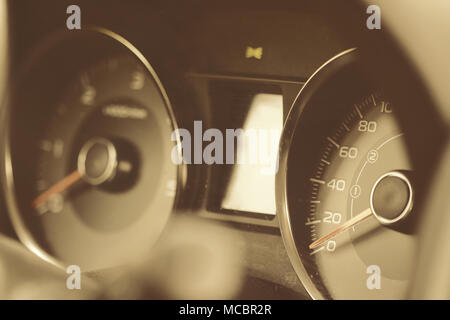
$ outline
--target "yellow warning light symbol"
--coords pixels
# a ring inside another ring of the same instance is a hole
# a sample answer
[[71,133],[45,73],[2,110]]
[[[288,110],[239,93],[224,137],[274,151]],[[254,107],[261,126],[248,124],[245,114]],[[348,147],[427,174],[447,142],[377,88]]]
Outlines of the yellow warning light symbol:
[[246,50],[245,57],[249,59],[252,58],[258,59],[258,60],[262,59],[263,52],[263,48],[261,47],[254,48],[249,46],[247,46]]

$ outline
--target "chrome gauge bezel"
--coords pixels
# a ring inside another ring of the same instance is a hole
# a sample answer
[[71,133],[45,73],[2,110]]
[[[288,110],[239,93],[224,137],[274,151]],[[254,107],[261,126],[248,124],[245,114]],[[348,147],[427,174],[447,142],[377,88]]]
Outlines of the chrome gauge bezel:
[[[414,190],[408,178],[404,173],[397,171],[392,171],[394,172],[389,172],[383,175],[378,178],[373,187],[370,194],[370,207],[373,214],[381,224],[388,225],[394,224],[399,221],[406,218],[412,210],[413,204],[414,194]],[[379,215],[375,209],[374,202],[374,193],[376,188],[381,181],[388,177],[394,177],[399,179],[406,184],[408,191],[408,197],[407,202],[403,211],[396,217],[392,219],[387,219]]]
[[[1,176],[9,217],[19,239],[27,248],[43,260],[60,268],[65,268],[66,264],[46,252],[36,241],[22,219],[15,191],[15,186],[10,148],[10,134],[11,126],[9,106],[5,105],[5,113],[2,118],[4,133],[1,142],[1,159],[2,163],[1,168]],[[181,139],[178,132],[178,124],[170,100],[164,87],[155,70],[142,52],[126,39],[120,35],[110,30],[100,27],[95,26],[86,27],[77,33],[97,33],[110,39],[127,50],[141,62],[154,81],[157,88],[166,107],[166,111],[170,122],[171,129],[174,133],[174,144],[178,146],[178,157],[182,157],[181,150]],[[73,35],[70,31],[62,30],[49,35],[35,50],[26,61],[17,79],[20,82],[21,77],[26,76],[26,72],[36,63],[62,41]],[[177,166],[176,177],[177,188],[175,191],[174,210],[178,202],[181,191],[186,186],[187,168],[183,163]]]
[[277,214],[279,219],[280,229],[286,249],[292,265],[300,280],[308,293],[312,299],[324,299],[329,298],[322,293],[311,279],[299,254],[293,231],[289,210],[287,191],[288,165],[289,151],[292,146],[292,142],[295,131],[304,111],[307,106],[310,99],[317,91],[319,87],[325,83],[329,78],[344,68],[356,63],[358,60],[358,50],[355,48],[351,48],[340,53],[330,59],[317,69],[311,77],[307,81],[297,96],[287,116],[284,126],[280,141],[279,154],[279,170],[276,179],[276,192]]

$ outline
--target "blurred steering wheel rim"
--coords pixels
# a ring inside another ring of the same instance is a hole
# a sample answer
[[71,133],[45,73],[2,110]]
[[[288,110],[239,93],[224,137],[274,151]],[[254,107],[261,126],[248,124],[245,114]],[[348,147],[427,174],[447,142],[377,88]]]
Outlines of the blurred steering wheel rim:
[[[440,146],[436,143],[439,160],[433,161],[427,164],[435,168],[434,172],[429,173],[431,179],[422,210],[419,232],[419,251],[418,264],[410,298],[415,299],[450,299],[450,293],[450,221],[450,200],[448,196],[448,190],[450,178],[450,145],[448,139],[448,132],[450,117],[449,91],[442,88],[442,82],[450,76],[450,69],[446,59],[450,53],[450,45],[441,36],[450,33],[450,23],[442,14],[450,9],[450,3],[443,1],[435,1],[432,7],[424,1],[394,1],[381,1],[381,10],[390,13],[383,16],[389,27],[389,31],[403,51],[413,63],[417,71],[424,80],[424,84],[429,92],[433,94],[433,103],[427,106],[435,109],[437,119],[443,122],[435,125],[443,127],[444,135]],[[414,33],[414,41],[410,41]]]
[[[0,71],[0,93],[1,105],[4,105],[4,100],[6,96],[8,85],[8,76],[9,72],[8,63],[8,51],[9,45],[8,26],[8,18],[7,5],[6,0],[0,0]],[[0,115],[3,116],[4,108],[1,108]]]
[[[423,209],[419,238],[419,258],[410,298],[415,299],[450,299],[450,199],[448,195],[448,188],[450,184],[450,146],[448,135],[450,120],[450,97],[449,90],[443,85],[450,76],[450,65],[446,62],[450,52],[450,44],[443,39],[450,34],[450,21],[444,18],[450,9],[450,2],[441,0],[434,2],[432,7],[424,1],[416,1],[412,2],[400,1],[394,4],[383,1],[384,9],[393,11],[401,8],[402,14],[394,18],[396,12],[391,12],[392,16],[386,16],[390,25],[390,31],[408,52],[418,71],[424,79],[428,90],[433,93],[434,106],[441,120],[445,133],[440,152],[439,160],[430,165],[435,167]],[[414,41],[411,41],[411,34],[415,34]],[[405,20],[401,17],[410,17]]]

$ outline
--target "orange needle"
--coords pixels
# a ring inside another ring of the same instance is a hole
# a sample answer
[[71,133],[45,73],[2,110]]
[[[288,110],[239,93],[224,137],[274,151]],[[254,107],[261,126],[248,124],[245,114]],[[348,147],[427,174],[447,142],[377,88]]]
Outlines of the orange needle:
[[65,190],[76,182],[81,178],[81,175],[78,170],[76,170],[55,184],[47,190],[34,199],[35,200],[31,203],[33,208],[37,208],[48,200],[54,195],[60,193]]
[[372,211],[370,207],[362,212],[351,219],[347,221],[340,226],[335,229],[327,234],[323,236],[309,245],[309,249],[313,249],[326,241],[334,237],[348,229],[363,221],[371,216],[372,216]]

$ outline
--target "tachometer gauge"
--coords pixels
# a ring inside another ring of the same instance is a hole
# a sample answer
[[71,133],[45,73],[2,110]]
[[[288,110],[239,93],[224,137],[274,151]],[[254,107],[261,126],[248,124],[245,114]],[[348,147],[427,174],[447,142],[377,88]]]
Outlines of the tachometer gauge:
[[5,170],[8,188],[8,203],[13,223],[20,237],[29,248],[46,259],[59,264],[77,264],[85,271],[115,266],[145,255],[158,238],[174,206],[181,175],[180,168],[171,161],[171,154],[176,151],[177,136],[174,132],[176,124],[168,98],[156,74],[140,52],[120,36],[104,30],[89,30],[61,35],[31,60],[17,86],[11,103],[9,132],[7,136]]
[[373,86],[358,70],[356,51],[350,50],[329,61],[309,80],[297,98],[287,120],[281,143],[280,169],[277,179],[277,198],[283,236],[292,262],[303,283],[313,298],[356,299],[388,299],[405,297],[413,269],[416,250],[416,242],[414,234],[414,170],[409,158],[404,135],[396,119],[395,107],[380,87]]

